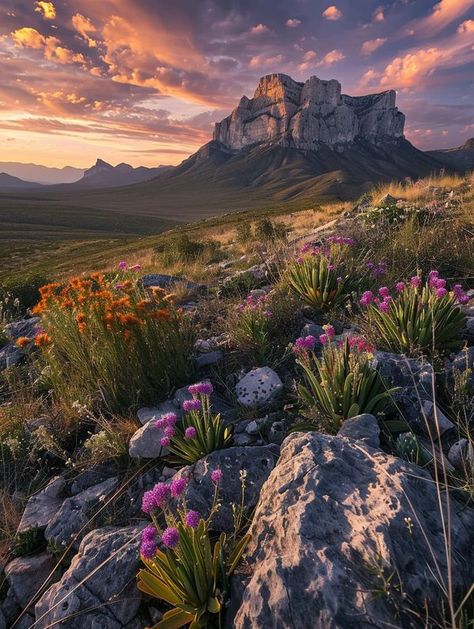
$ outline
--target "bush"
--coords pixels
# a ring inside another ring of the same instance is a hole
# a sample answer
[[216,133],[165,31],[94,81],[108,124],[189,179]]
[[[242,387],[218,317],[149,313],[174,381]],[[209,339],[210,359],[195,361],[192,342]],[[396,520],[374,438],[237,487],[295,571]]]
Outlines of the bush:
[[50,284],[41,288],[41,301],[33,310],[40,315],[44,331],[36,336],[35,344],[39,349],[51,384],[56,393],[65,400],[78,399],[89,407],[104,406],[111,411],[125,409],[134,404],[152,403],[168,394],[174,386],[181,384],[189,378],[191,370],[189,357],[192,351],[193,337],[185,317],[167,301],[163,290],[148,293],[137,285],[127,273],[122,273],[113,281],[104,279],[100,274],[95,274],[89,279],[73,279],[65,286]]
[[409,283],[400,282],[396,283],[396,295],[392,297],[387,287],[380,287],[378,297],[368,290],[361,296],[360,304],[367,308],[361,325],[370,339],[381,349],[398,353],[416,354],[427,352],[442,352],[459,347],[460,334],[465,322],[465,317],[457,303],[465,303],[468,299],[460,285],[455,285],[450,293],[446,288],[446,281],[440,278],[438,271],[432,271],[425,282],[418,276],[412,277]]
[[[221,479],[221,470],[215,470],[210,474],[216,488],[210,516],[205,520],[197,511],[188,510],[180,497],[186,486],[186,480],[180,477],[169,484],[160,483],[143,496],[142,509],[153,518],[153,524],[146,527],[142,532],[141,557],[146,567],[138,573],[138,588],[150,596],[166,601],[173,608],[164,614],[163,619],[154,626],[158,629],[178,628],[188,624],[195,629],[221,625],[221,618],[229,593],[229,579],[240,559],[249,540],[249,535],[238,538],[238,524],[242,514],[242,507],[235,507],[238,513],[234,534],[229,537],[223,532],[215,543],[211,539],[209,526],[218,508],[218,485]],[[158,523],[158,516],[161,511],[168,526],[163,530]],[[178,500],[177,514],[169,505],[171,497]],[[165,550],[158,550],[159,535]]]
[[274,329],[273,320],[273,313],[271,307],[269,296],[266,294],[259,297],[255,297],[250,293],[245,301],[238,306],[236,317],[232,320],[230,331],[234,345],[241,351],[245,353],[249,353],[255,358],[258,363],[263,364],[270,360],[273,353],[273,345],[272,338]]
[[268,218],[262,218],[255,224],[255,239],[265,244],[268,244],[286,240],[287,236],[287,229],[285,225],[281,223],[274,223]]
[[353,245],[353,240],[340,237],[328,238],[328,245],[317,247],[305,245],[295,259],[289,263],[286,274],[287,281],[291,289],[307,304],[316,310],[327,311],[342,305],[349,297],[353,283],[345,270],[346,264],[343,255],[348,246]]
[[2,304],[0,316],[0,322],[3,317],[7,322],[12,319],[24,314],[38,302],[40,298],[40,287],[48,283],[49,279],[39,274],[32,274],[34,275],[24,277],[21,281],[17,280],[8,279],[0,281],[0,301]]
[[326,326],[326,334],[320,337],[323,346],[321,359],[314,352],[316,340],[313,336],[297,339],[294,349],[297,357],[297,363],[303,370],[306,384],[297,386],[298,396],[307,414],[312,418],[320,418],[328,432],[336,433],[343,421],[362,413],[378,414],[383,412],[389,403],[394,389],[389,389],[380,375],[371,365],[371,349],[362,337],[349,338],[340,343],[335,343],[332,339],[334,332],[332,326]]
[[166,240],[155,248],[155,252],[159,255],[162,261],[166,266],[170,266],[181,263],[188,264],[196,261],[201,258],[208,263],[221,259],[219,253],[220,246],[218,242],[214,241],[199,241],[191,240],[188,235],[183,234],[176,237],[170,238]]
[[232,428],[226,427],[219,415],[212,415],[210,407],[210,395],[213,389],[211,384],[207,382],[193,384],[187,389],[193,396],[193,400],[187,400],[183,403],[184,417],[180,423],[175,413],[168,413],[162,416],[156,423],[158,429],[164,431],[161,441],[162,447],[167,447],[172,455],[173,462],[183,465],[194,463],[209,453],[229,446],[232,438]]

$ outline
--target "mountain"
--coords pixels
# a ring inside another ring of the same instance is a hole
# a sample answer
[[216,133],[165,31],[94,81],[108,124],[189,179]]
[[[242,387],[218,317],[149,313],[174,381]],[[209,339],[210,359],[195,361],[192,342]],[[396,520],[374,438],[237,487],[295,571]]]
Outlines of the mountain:
[[83,176],[84,170],[68,166],[61,168],[55,168],[34,164],[28,164],[16,162],[0,162],[0,171],[5,173],[22,179],[26,181],[48,185],[67,183],[73,183]]
[[470,170],[474,170],[474,138],[469,138],[462,146],[455,148],[430,151],[427,152],[428,154],[441,162],[448,167],[464,173]]
[[29,182],[3,172],[0,172],[0,190],[18,190],[20,189],[25,190],[29,190],[33,189],[42,188],[40,184]]
[[125,163],[121,163],[114,167],[110,164],[98,158],[95,165],[84,171],[83,178],[68,187],[81,188],[107,188],[134,184],[146,181],[154,178],[165,169],[170,168],[169,166],[159,166],[155,168],[139,167],[135,168],[130,165]]

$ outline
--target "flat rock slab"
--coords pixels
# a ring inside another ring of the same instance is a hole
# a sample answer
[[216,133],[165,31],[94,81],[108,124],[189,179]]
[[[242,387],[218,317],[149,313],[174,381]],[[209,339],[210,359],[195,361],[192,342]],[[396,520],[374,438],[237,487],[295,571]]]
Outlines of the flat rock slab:
[[[87,524],[89,520],[88,509],[92,507],[102,499],[104,499],[115,489],[119,482],[118,477],[108,479],[85,490],[65,500],[57,512],[49,523],[45,531],[45,538],[59,547],[68,545],[72,540]],[[75,540],[75,545],[78,545],[79,540]]]
[[45,629],[49,627],[73,629],[99,628],[104,629],[119,629],[138,626],[133,623],[141,602],[141,595],[136,586],[136,575],[140,561],[139,556],[140,534],[143,526],[131,526],[122,528],[110,527],[94,530],[85,537],[80,545],[77,555],[73,558],[70,566],[59,581],[49,588],[35,606],[36,622],[35,629]]
[[142,277],[141,280],[142,285],[146,288],[157,287],[165,289],[169,288],[178,283],[185,284],[188,290],[200,291],[205,289],[205,285],[199,284],[178,276],[162,274],[147,274]]
[[61,506],[63,501],[61,494],[65,486],[65,480],[61,477],[57,477],[52,479],[44,489],[31,497],[28,501],[20,522],[17,533],[20,534],[26,533],[31,530],[41,529],[45,529],[56,514]]

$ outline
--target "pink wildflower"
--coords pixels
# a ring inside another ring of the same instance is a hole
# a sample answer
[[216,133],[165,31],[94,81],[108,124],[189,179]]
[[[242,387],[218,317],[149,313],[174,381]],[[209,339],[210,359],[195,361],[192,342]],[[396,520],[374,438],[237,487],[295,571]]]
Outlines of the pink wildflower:
[[163,533],[161,539],[162,543],[167,547],[173,549],[178,545],[180,536],[178,530],[173,527],[167,527]]
[[374,296],[372,292],[373,291],[365,291],[362,295],[360,299],[360,304],[363,306],[368,306],[374,300]]
[[119,270],[125,270],[127,269],[127,265],[126,261],[123,261],[123,260],[119,262],[118,267]]
[[201,400],[194,398],[191,400],[185,400],[183,403],[182,407],[185,412],[198,411],[202,410],[202,405]]
[[217,468],[211,472],[211,480],[216,484],[217,484],[221,481],[223,474],[221,469]]
[[174,479],[172,480],[170,489],[171,491],[171,495],[175,498],[179,497],[184,491],[185,490],[187,485],[187,480],[183,477],[179,477],[181,478]]
[[184,433],[185,439],[192,439],[196,437],[197,432],[195,428],[196,427],[190,426],[185,429],[185,435]]
[[397,292],[399,292],[400,293],[404,291],[405,287],[405,283],[403,282],[399,282],[395,285]]
[[199,525],[200,518],[201,518],[200,514],[196,511],[192,510],[189,510],[186,515],[185,521],[187,526],[188,526],[194,529]]
[[205,395],[211,395],[213,392],[213,385],[209,382],[200,382],[202,383],[197,383],[188,387],[188,391],[192,396],[200,394]]

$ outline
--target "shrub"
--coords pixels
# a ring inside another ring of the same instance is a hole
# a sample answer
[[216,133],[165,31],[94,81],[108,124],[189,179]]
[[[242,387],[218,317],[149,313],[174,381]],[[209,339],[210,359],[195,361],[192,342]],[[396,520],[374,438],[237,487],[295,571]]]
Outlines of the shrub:
[[268,218],[262,218],[255,224],[255,239],[263,243],[268,244],[286,240],[287,234],[287,229],[283,223],[273,222]]
[[192,351],[193,338],[188,324],[182,313],[167,301],[163,291],[146,292],[124,271],[113,281],[96,274],[89,279],[72,279],[65,287],[52,283],[41,288],[41,301],[34,309],[40,316],[44,331],[36,336],[35,344],[40,350],[53,389],[63,400],[75,396],[91,408],[94,404],[113,410],[124,409],[135,403],[152,403],[168,394],[173,387],[188,379],[191,371],[189,357]]
[[232,429],[226,426],[219,415],[212,415],[210,405],[210,395],[213,389],[211,383],[203,382],[189,386],[188,390],[193,396],[192,400],[186,400],[183,404],[184,417],[180,423],[175,413],[168,413],[162,416],[156,423],[159,430],[164,431],[161,441],[162,447],[167,447],[173,456],[174,462],[182,465],[194,463],[209,453],[226,447],[230,444],[232,437]]
[[[223,532],[215,543],[211,540],[209,525],[218,508],[218,487],[222,473],[217,469],[210,474],[216,488],[210,516],[205,520],[197,511],[188,510],[180,497],[186,486],[186,480],[182,478],[174,480],[170,484],[160,483],[144,495],[142,509],[152,517],[153,523],[142,531],[141,556],[146,567],[138,573],[138,588],[150,596],[166,601],[173,608],[164,614],[163,620],[155,625],[156,629],[178,628],[188,624],[195,629],[221,625],[220,617],[229,594],[229,579],[240,559],[249,540],[248,534],[238,539],[238,529],[229,537]],[[163,530],[158,523],[158,513],[163,512],[167,527]],[[177,515],[168,505],[171,498],[178,499]],[[164,550],[157,549],[160,541]]]
[[23,315],[28,309],[33,307],[40,300],[40,287],[48,283],[50,280],[44,276],[39,274],[33,274],[29,276],[23,277],[21,281],[13,279],[8,279],[0,281],[0,299],[3,303],[3,316],[10,319],[19,315]]
[[326,246],[314,247],[306,244],[295,259],[288,265],[286,277],[290,287],[301,299],[311,307],[318,310],[325,311],[341,306],[349,297],[352,283],[349,276],[345,271],[345,264],[342,257],[349,245],[353,244],[353,240],[340,237],[333,237]]
[[201,258],[208,263],[216,259],[220,259],[219,252],[219,244],[215,241],[199,241],[191,240],[188,235],[183,234],[178,236],[170,238],[166,240],[155,248],[155,252],[160,255],[162,262],[167,266],[171,266],[178,263],[191,263]]
[[237,306],[237,316],[232,321],[231,333],[234,344],[241,350],[252,354],[259,363],[263,363],[271,359],[273,347],[272,339],[273,323],[273,314],[271,307],[269,296],[267,294],[255,297],[250,293],[245,301]]
[[317,416],[323,420],[325,428],[334,433],[339,429],[343,421],[362,413],[378,414],[385,410],[395,389],[388,389],[383,379],[371,364],[371,349],[362,337],[353,337],[337,343],[332,339],[334,332],[332,326],[325,326],[327,332],[319,338],[323,345],[321,358],[315,352],[316,339],[311,336],[298,339],[294,347],[297,358],[297,363],[303,370],[306,384],[297,386],[298,395],[306,413],[311,417]]
[[466,320],[458,304],[469,300],[460,285],[455,285],[450,293],[446,288],[446,281],[439,277],[438,271],[432,271],[425,282],[418,276],[412,277],[409,283],[397,282],[395,289],[395,296],[391,296],[388,287],[380,287],[378,297],[370,291],[364,292],[359,302],[367,309],[364,315],[363,326],[367,334],[379,348],[393,352],[413,354],[434,351],[441,352],[458,347],[460,334]]

